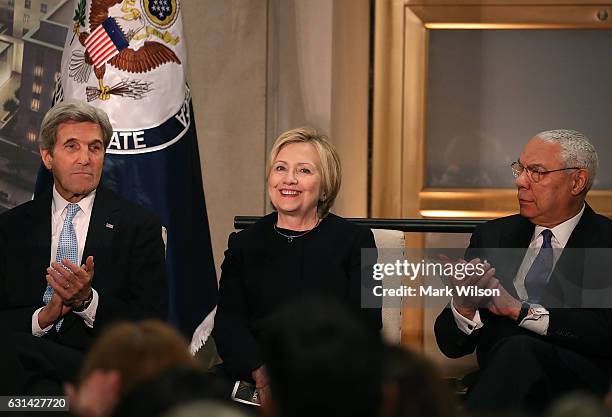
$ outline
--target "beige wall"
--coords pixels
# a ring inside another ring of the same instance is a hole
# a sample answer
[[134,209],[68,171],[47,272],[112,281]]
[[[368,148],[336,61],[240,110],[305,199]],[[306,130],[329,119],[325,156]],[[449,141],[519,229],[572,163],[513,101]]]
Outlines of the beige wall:
[[216,265],[220,265],[235,215],[261,215],[270,211],[264,187],[264,175],[266,152],[278,134],[287,129],[303,125],[312,125],[331,137],[339,149],[345,169],[343,187],[334,211],[342,216],[366,216],[367,166],[367,116],[369,0],[182,0],[183,17],[189,57],[188,74],[193,97],[207,206]]
[[263,182],[264,172],[266,109],[266,44],[267,0],[186,0],[181,3],[189,58],[188,75],[193,98],[207,207],[215,260],[218,268],[227,243],[227,236],[233,229],[233,217],[238,214],[259,215],[264,214],[264,193]]

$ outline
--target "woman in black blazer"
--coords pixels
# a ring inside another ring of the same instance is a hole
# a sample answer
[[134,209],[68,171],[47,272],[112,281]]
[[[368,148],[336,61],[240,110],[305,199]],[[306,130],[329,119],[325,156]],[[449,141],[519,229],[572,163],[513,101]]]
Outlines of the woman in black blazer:
[[[253,379],[260,390],[268,384],[258,340],[283,305],[304,295],[314,293],[328,295],[340,301],[362,318],[367,327],[378,330],[382,327],[380,308],[361,308],[361,292],[371,280],[371,266],[376,260],[376,251],[370,251],[362,264],[361,248],[375,248],[373,234],[369,229],[357,226],[329,212],[339,191],[341,180],[341,165],[336,149],[325,138],[310,128],[298,128],[284,133],[277,139],[271,151],[267,169],[267,183],[270,200],[276,211],[266,216],[249,228],[230,235],[221,275],[218,309],[216,313],[214,335],[225,371],[234,379]],[[308,311],[304,311],[304,320],[308,319]]]

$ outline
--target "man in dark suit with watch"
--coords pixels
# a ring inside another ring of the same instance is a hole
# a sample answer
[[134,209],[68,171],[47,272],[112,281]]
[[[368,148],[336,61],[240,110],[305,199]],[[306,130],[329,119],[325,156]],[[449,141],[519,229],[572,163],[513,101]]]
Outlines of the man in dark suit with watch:
[[[499,295],[491,297],[459,297],[456,292],[451,302],[438,316],[435,325],[436,342],[444,354],[453,358],[460,357],[476,350],[479,367],[470,384],[466,408],[473,410],[500,410],[517,409],[541,411],[555,398],[571,390],[587,390],[602,396],[609,387],[612,364],[612,316],[610,306],[595,300],[610,287],[609,271],[601,266],[607,262],[604,248],[612,248],[612,221],[594,212],[584,200],[594,180],[597,168],[597,154],[589,140],[579,132],[566,130],[540,132],[526,144],[518,161],[512,164],[518,192],[520,214],[491,221],[479,226],[472,236],[465,258],[473,263],[484,263],[485,273],[463,280],[451,279],[453,287],[470,286],[499,290]],[[595,289],[592,298],[585,297],[586,289]]]
[[167,290],[164,247],[161,235],[161,225],[157,217],[138,206],[99,186],[106,148],[112,136],[112,127],[106,114],[101,110],[82,102],[70,101],[58,104],[47,113],[42,123],[40,137],[40,153],[44,164],[53,174],[54,181],[53,190],[0,215],[0,348],[0,394],[58,394],[62,392],[62,382],[74,378],[84,353],[103,327],[113,321],[152,317],[165,319],[167,314]]

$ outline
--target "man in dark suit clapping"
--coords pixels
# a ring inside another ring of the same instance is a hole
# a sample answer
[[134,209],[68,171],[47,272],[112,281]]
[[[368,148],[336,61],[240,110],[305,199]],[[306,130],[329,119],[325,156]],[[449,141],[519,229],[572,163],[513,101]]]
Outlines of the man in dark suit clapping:
[[138,206],[99,186],[106,149],[112,135],[112,127],[105,112],[82,102],[69,101],[58,104],[47,113],[42,123],[40,138],[40,152],[44,165],[53,173],[54,185],[48,192],[1,215],[0,222],[0,371],[0,394],[58,394],[62,392],[62,382],[74,378],[84,352],[106,324],[119,319],[167,318],[167,287],[161,225],[157,217]]
[[479,226],[472,236],[465,258],[473,262],[486,262],[486,273],[463,281],[451,279],[455,288],[466,285],[499,290],[499,296],[479,298],[454,296],[450,304],[441,312],[436,321],[435,330],[438,346],[448,357],[460,357],[476,350],[480,370],[470,388],[466,407],[475,410],[513,409],[542,410],[557,396],[574,389],[587,390],[603,395],[608,388],[612,366],[612,315],[608,305],[596,300],[610,288],[609,270],[594,264],[609,262],[609,257],[592,255],[605,253],[605,248],[612,248],[612,221],[594,212],[584,200],[593,183],[597,168],[597,154],[589,140],[578,131],[554,130],[540,133],[526,144],[518,161],[512,164],[512,171],[516,179],[520,214],[491,221]]

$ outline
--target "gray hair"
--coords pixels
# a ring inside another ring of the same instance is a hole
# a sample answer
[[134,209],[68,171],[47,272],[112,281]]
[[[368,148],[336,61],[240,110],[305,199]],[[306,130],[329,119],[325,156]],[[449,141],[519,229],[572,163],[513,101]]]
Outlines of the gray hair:
[[48,111],[43,119],[40,130],[39,147],[44,150],[48,150],[52,152],[56,142],[56,137],[57,129],[61,123],[80,122],[90,122],[99,125],[102,131],[104,148],[106,148],[110,142],[112,136],[113,130],[112,126],[106,113],[100,109],[78,100],[67,100],[57,104]]
[[598,165],[598,155],[593,145],[586,135],[574,130],[559,129],[541,132],[535,136],[546,142],[557,143],[562,147],[561,157],[566,167],[575,167],[587,170],[589,176],[586,191],[590,190],[596,176]]

